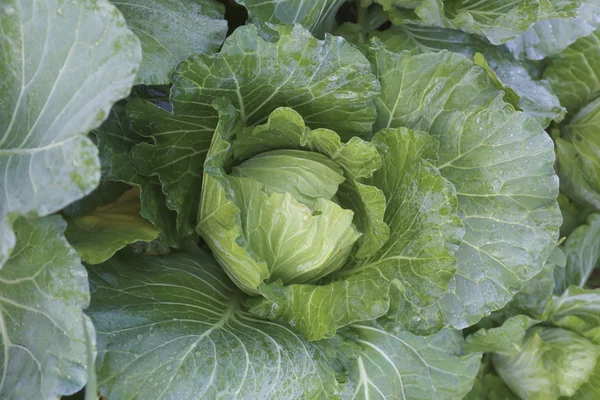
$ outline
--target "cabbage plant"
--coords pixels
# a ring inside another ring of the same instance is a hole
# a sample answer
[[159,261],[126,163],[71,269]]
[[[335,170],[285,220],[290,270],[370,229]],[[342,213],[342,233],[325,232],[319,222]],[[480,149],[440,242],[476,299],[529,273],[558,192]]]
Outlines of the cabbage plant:
[[596,0],[540,1],[376,0],[372,1],[138,0],[0,0],[0,399],[51,400],[63,398],[147,399],[474,399],[595,398],[600,394],[597,268],[600,256],[596,133],[600,66],[600,6]]

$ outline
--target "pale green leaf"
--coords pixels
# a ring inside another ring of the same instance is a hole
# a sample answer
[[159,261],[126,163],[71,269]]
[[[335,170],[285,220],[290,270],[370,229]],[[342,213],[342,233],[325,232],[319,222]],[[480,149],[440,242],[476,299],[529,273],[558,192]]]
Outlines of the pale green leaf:
[[4,263],[15,244],[15,237],[10,227],[15,215],[41,216],[53,213],[88,193],[98,184],[100,175],[96,147],[84,134],[99,126],[108,113],[113,103],[128,95],[141,59],[139,40],[127,29],[124,19],[116,9],[105,0],[72,2],[5,0],[0,11],[0,36],[3,42],[0,52],[0,83],[0,174],[3,178],[0,187],[0,265]]
[[149,242],[157,238],[160,232],[157,228],[139,214],[141,206],[139,189],[131,189],[125,193],[114,202],[99,207],[90,213],[85,215],[68,218],[68,226],[65,234],[70,243],[79,254],[82,260],[90,264],[97,264],[106,261],[117,251],[129,244],[139,241]]
[[539,21],[534,24],[521,35],[505,44],[517,58],[524,58],[534,60],[540,60],[558,54],[573,43],[580,38],[591,34],[594,30],[594,26],[579,18],[555,18],[547,20]]
[[89,313],[98,331],[98,357],[96,362],[99,390],[107,398],[148,400],[170,398],[182,399],[231,397],[257,399],[305,398],[335,398],[339,395],[334,373],[324,360],[319,347],[313,344],[283,325],[257,319],[239,307],[243,295],[227,278],[223,271],[208,254],[198,251],[174,254],[161,257],[117,255],[104,264],[93,267],[89,272],[93,294]]
[[532,334],[526,339],[522,345],[523,350],[521,352],[509,355],[492,354],[492,363],[495,370],[505,383],[520,399],[535,400],[543,400],[548,399],[557,400],[553,385],[554,376],[546,369],[543,359],[543,354],[546,348],[544,343],[539,334]]
[[356,360],[348,372],[349,380],[346,384],[347,398],[372,400],[398,399],[402,400],[417,399],[446,399],[451,400],[463,398],[470,390],[479,368],[481,356],[477,354],[464,355],[462,347],[463,340],[459,331],[444,330],[434,335],[426,337],[416,336],[406,332],[390,333],[375,324],[352,324],[343,334],[361,346],[355,353]]
[[549,306],[547,319],[558,326],[572,330],[594,340],[595,332],[600,325],[600,289],[589,290],[571,286],[560,296],[555,296]]
[[224,6],[214,0],[117,0],[112,2],[123,13],[128,25],[141,41],[143,53],[143,59],[137,76],[136,83],[148,85],[157,85],[169,83],[171,73],[178,63],[193,55],[214,53],[220,48],[227,32],[227,23],[224,19]]
[[[352,224],[353,212],[342,208],[334,202],[320,198],[314,203],[314,210],[299,202],[288,192],[283,193],[271,192],[256,180],[230,177],[229,182],[229,189],[235,192],[235,203],[239,209],[243,237],[248,250],[258,259],[266,263],[269,270],[269,276],[264,282],[268,283],[280,280],[285,284],[313,282],[343,266],[360,234]],[[243,276],[245,271],[228,268],[229,273]],[[210,231],[203,230],[204,236],[211,235]]]
[[288,25],[299,24],[311,32],[315,37],[322,38],[326,33],[330,33],[335,25],[335,15],[345,0],[314,0],[310,1],[296,0],[270,1],[250,0],[236,0],[239,4],[243,5],[248,9],[250,21],[268,29],[268,24],[283,25]]
[[[547,82],[531,78],[538,69],[530,63],[516,60],[504,46],[494,46],[475,35],[470,35],[460,31],[440,28],[412,25],[403,25],[393,27],[382,32],[375,31],[372,35],[381,39],[388,50],[395,52],[409,50],[413,55],[447,50],[473,58],[477,52],[482,53],[489,67],[487,71],[492,80],[498,79],[497,88],[506,88],[505,100],[518,107],[538,120],[543,127],[548,126],[552,120],[558,122],[563,119],[566,112],[561,106],[557,97],[551,90]],[[506,98],[510,91],[514,91],[516,95]],[[484,66],[482,59],[478,64]]]
[[231,175],[246,178],[260,183],[270,190],[282,193],[288,192],[298,201],[314,210],[315,205],[319,198],[330,200],[334,197],[338,190],[339,185],[345,181],[341,167],[327,157],[319,153],[297,150],[273,150],[253,157],[232,168]]
[[490,79],[496,88],[504,91],[504,95],[503,100],[512,105],[516,110],[521,111],[523,110],[519,107],[520,98],[518,94],[509,86],[505,85],[499,78],[497,74],[493,71],[485,58],[482,53],[475,53],[473,60],[474,64],[479,66],[484,69]]
[[[66,225],[58,215],[37,219],[17,218],[13,225],[16,236],[16,247],[0,273],[0,376],[0,399],[42,399],[53,400],[63,395],[73,394],[84,386],[87,376],[85,368],[88,343],[94,344],[94,328],[82,311],[88,304],[89,298],[87,275],[76,252],[69,246],[63,235]],[[85,329],[90,336],[86,340]]]
[[[600,2],[597,0],[584,0],[583,2],[577,1],[569,1],[561,3],[568,5],[570,9],[569,14],[571,18],[552,18],[545,20],[540,20],[535,23],[523,34],[513,40],[506,43],[507,46],[517,58],[525,58],[533,60],[540,60],[558,54],[581,37],[591,34],[600,24]],[[573,12],[577,7],[577,13]]]
[[[463,2],[455,0],[442,2],[442,0],[424,0],[414,12],[418,17],[417,21],[423,24],[462,30],[467,33],[473,33],[484,36],[493,44],[501,44],[525,32],[538,18],[540,11],[540,3],[535,0],[527,0],[506,2],[501,0],[496,0],[481,2]],[[393,12],[391,18],[392,22],[399,23],[403,22],[404,17],[397,18]]]
[[575,394],[571,398],[575,400],[597,400],[600,396],[600,362],[597,362],[596,366],[590,377],[588,382],[583,384]]
[[[571,17],[576,16],[581,1],[570,1],[522,0],[509,2],[501,0],[466,2],[455,0],[448,1],[436,0],[424,0],[415,11],[419,18],[418,23],[462,30],[467,33],[474,33],[484,36],[494,45],[504,43],[524,33],[537,21],[558,17]],[[394,12],[391,16],[393,22],[401,22],[403,18],[394,18]]]
[[600,67],[600,31],[595,32],[578,40],[555,57],[544,72],[544,78],[548,80],[552,89],[557,95],[562,105],[571,113],[577,112],[600,94],[600,80],[597,72]]
[[543,357],[544,365],[553,378],[554,391],[558,397],[563,396],[573,396],[580,386],[589,381],[590,378],[600,357],[600,347],[574,332],[565,329],[537,327],[534,332],[538,333],[547,346],[544,352]]
[[436,164],[443,177],[455,184],[458,201],[458,210],[467,231],[456,253],[459,268],[445,295],[432,309],[419,312],[421,321],[439,321],[440,312],[448,323],[462,328],[473,324],[491,311],[503,308],[525,283],[540,271],[557,240],[561,218],[557,203],[558,183],[553,168],[554,155],[552,141],[535,120],[502,101],[502,93],[495,90],[485,73],[462,55],[445,52],[413,56],[408,53],[395,54],[376,47],[371,56],[382,86],[382,93],[376,103],[379,111],[376,128],[404,126],[425,131],[441,142]]
[[487,353],[491,352],[504,355],[513,355],[523,351],[522,345],[527,329],[541,321],[532,319],[524,315],[518,315],[509,318],[499,327],[488,329],[481,329],[468,337],[466,340],[465,351],[470,352],[478,352]]

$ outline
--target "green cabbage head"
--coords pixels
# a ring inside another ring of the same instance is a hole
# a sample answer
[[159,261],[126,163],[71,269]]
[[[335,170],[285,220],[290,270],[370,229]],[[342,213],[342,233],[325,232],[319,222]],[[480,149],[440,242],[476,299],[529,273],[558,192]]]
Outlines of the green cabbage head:
[[252,128],[234,127],[235,137],[215,135],[206,166],[207,171],[200,210],[199,232],[207,241],[229,275],[239,287],[249,294],[257,294],[261,283],[280,282],[285,285],[315,282],[344,266],[351,254],[361,258],[371,255],[381,246],[390,233],[383,219],[384,195],[379,189],[361,182],[381,166],[381,158],[374,144],[355,137],[345,144],[335,132],[325,129],[310,130],[304,127],[302,118],[293,109],[281,108],[273,112],[267,124]]

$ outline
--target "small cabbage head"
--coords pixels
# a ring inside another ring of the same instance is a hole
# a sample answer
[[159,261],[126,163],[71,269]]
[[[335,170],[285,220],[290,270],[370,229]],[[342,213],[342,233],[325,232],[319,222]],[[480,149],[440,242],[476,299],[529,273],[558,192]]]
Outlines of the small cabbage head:
[[600,210],[600,166],[597,161],[600,157],[600,97],[579,111],[570,122],[561,128],[561,137],[556,140],[556,146],[559,174],[561,181],[561,188],[570,198],[581,204]]
[[495,370],[512,390],[521,398],[525,400],[546,400],[557,399],[562,396],[573,396],[582,385],[590,380],[600,354],[599,347],[586,338],[572,331],[560,328],[542,327],[535,327],[528,331],[521,351],[510,355],[494,353],[492,358]]
[[[357,138],[343,144],[335,132],[325,129],[311,130],[305,127],[301,116],[289,108],[282,108],[274,111],[266,124],[251,128],[219,126],[219,133],[214,136],[206,164],[198,232],[204,237],[219,261],[236,284],[249,294],[257,294],[259,284],[279,281],[284,284],[307,283],[314,282],[343,267],[351,254],[361,257],[369,256],[380,247],[388,235],[387,225],[383,221],[384,196],[377,188],[360,183],[382,165],[375,145]],[[227,124],[225,117],[220,124]]]

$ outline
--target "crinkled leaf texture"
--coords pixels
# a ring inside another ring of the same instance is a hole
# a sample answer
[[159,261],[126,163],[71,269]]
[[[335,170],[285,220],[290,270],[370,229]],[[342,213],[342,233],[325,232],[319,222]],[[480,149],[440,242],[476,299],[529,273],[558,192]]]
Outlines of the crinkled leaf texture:
[[141,59],[139,40],[127,29],[124,19],[116,9],[105,0],[60,3],[55,0],[38,0],[32,1],[8,0],[3,2],[3,11],[0,15],[0,35],[3,39],[0,55],[3,67],[0,71],[0,197],[0,266],[4,263],[15,244],[15,236],[10,227],[15,215],[40,216],[51,214],[91,191],[98,183],[100,176],[96,146],[84,135],[99,125],[108,113],[113,103],[128,95]]
[[460,332],[446,330],[426,338],[414,336],[407,333],[391,334],[375,325],[367,324],[354,325],[344,330],[344,334],[327,341],[309,342],[285,325],[259,319],[240,308],[242,292],[233,285],[212,258],[201,251],[192,250],[162,257],[130,256],[120,253],[105,263],[91,268],[92,303],[89,312],[98,330],[98,356],[96,365],[100,392],[108,398],[153,399],[177,397],[181,399],[229,397],[271,399],[291,398],[418,399],[457,399],[468,392],[479,367],[480,355],[463,355]]
[[177,64],[192,55],[213,53],[218,51],[224,40],[227,32],[227,23],[224,19],[224,6],[215,0],[120,0],[112,2],[123,14],[131,30],[137,35],[141,42],[143,53],[143,59],[135,83],[149,85],[160,85],[170,83],[170,74]]
[[371,34],[380,39],[388,50],[398,53],[408,49],[413,55],[447,50],[473,58],[477,53],[481,53],[486,59],[477,64],[487,69],[486,61],[489,66],[488,73],[493,81],[497,79],[496,87],[505,91],[504,99],[533,117],[544,127],[548,126],[552,121],[560,122],[567,112],[560,104],[559,100],[551,90],[547,82],[533,79],[533,74],[537,73],[537,68],[530,63],[516,60],[504,46],[494,46],[480,37],[455,30],[415,25],[403,25],[393,27],[382,32],[376,31]]
[[76,252],[70,247],[63,235],[66,225],[59,216],[50,216],[38,219],[17,218],[13,225],[16,236],[16,247],[0,273],[0,394],[1,399],[55,399],[61,396],[75,393],[85,384],[87,376],[85,368],[87,344],[85,330],[89,333],[90,346],[94,346],[94,327],[81,310],[89,304],[89,295],[87,275]]
[[249,13],[250,21],[269,31],[269,27],[273,25],[286,25],[299,24],[308,30],[317,38],[322,38],[326,33],[330,33],[335,25],[335,15],[345,0],[316,0],[311,1],[295,0],[271,1],[249,0],[235,0],[240,4],[244,5],[248,9]]
[[454,184],[458,200],[458,213],[467,231],[455,255],[458,269],[445,294],[432,308],[414,310],[415,320],[423,331],[439,326],[444,320],[456,327],[464,328],[473,324],[492,311],[502,308],[524,284],[541,270],[556,242],[561,218],[557,203],[558,181],[553,169],[554,154],[552,141],[535,120],[504,102],[502,92],[497,91],[483,71],[462,55],[444,52],[414,56],[407,52],[394,54],[378,46],[371,49],[371,58],[383,90],[376,103],[379,111],[376,129],[402,126],[427,132],[440,142],[436,165],[442,176]]
[[65,234],[70,243],[76,250],[84,261],[91,264],[97,264],[106,261],[117,251],[129,244],[139,241],[149,242],[157,238],[160,232],[157,228],[139,214],[141,205],[139,197],[139,189],[135,188],[126,192],[115,201],[97,208],[89,214],[67,218],[68,226]]
[[269,42],[262,39],[254,26],[240,27],[227,39],[219,53],[192,57],[180,65],[174,74],[171,94],[172,114],[149,102],[133,101],[128,104],[128,116],[133,119],[136,132],[151,137],[153,142],[136,145],[131,152],[137,171],[147,176],[159,176],[169,209],[177,211],[177,229],[180,235],[191,234],[196,224],[203,165],[219,116],[212,104],[213,100],[222,97],[231,101],[238,110],[244,125],[254,125],[266,121],[271,111],[280,106],[288,106],[301,113],[310,128],[325,127],[336,131],[346,140],[353,136],[369,136],[375,117],[373,98],[380,86],[370,71],[370,65],[361,52],[339,37],[327,35],[323,41],[317,40],[299,25],[277,28],[278,41]]

